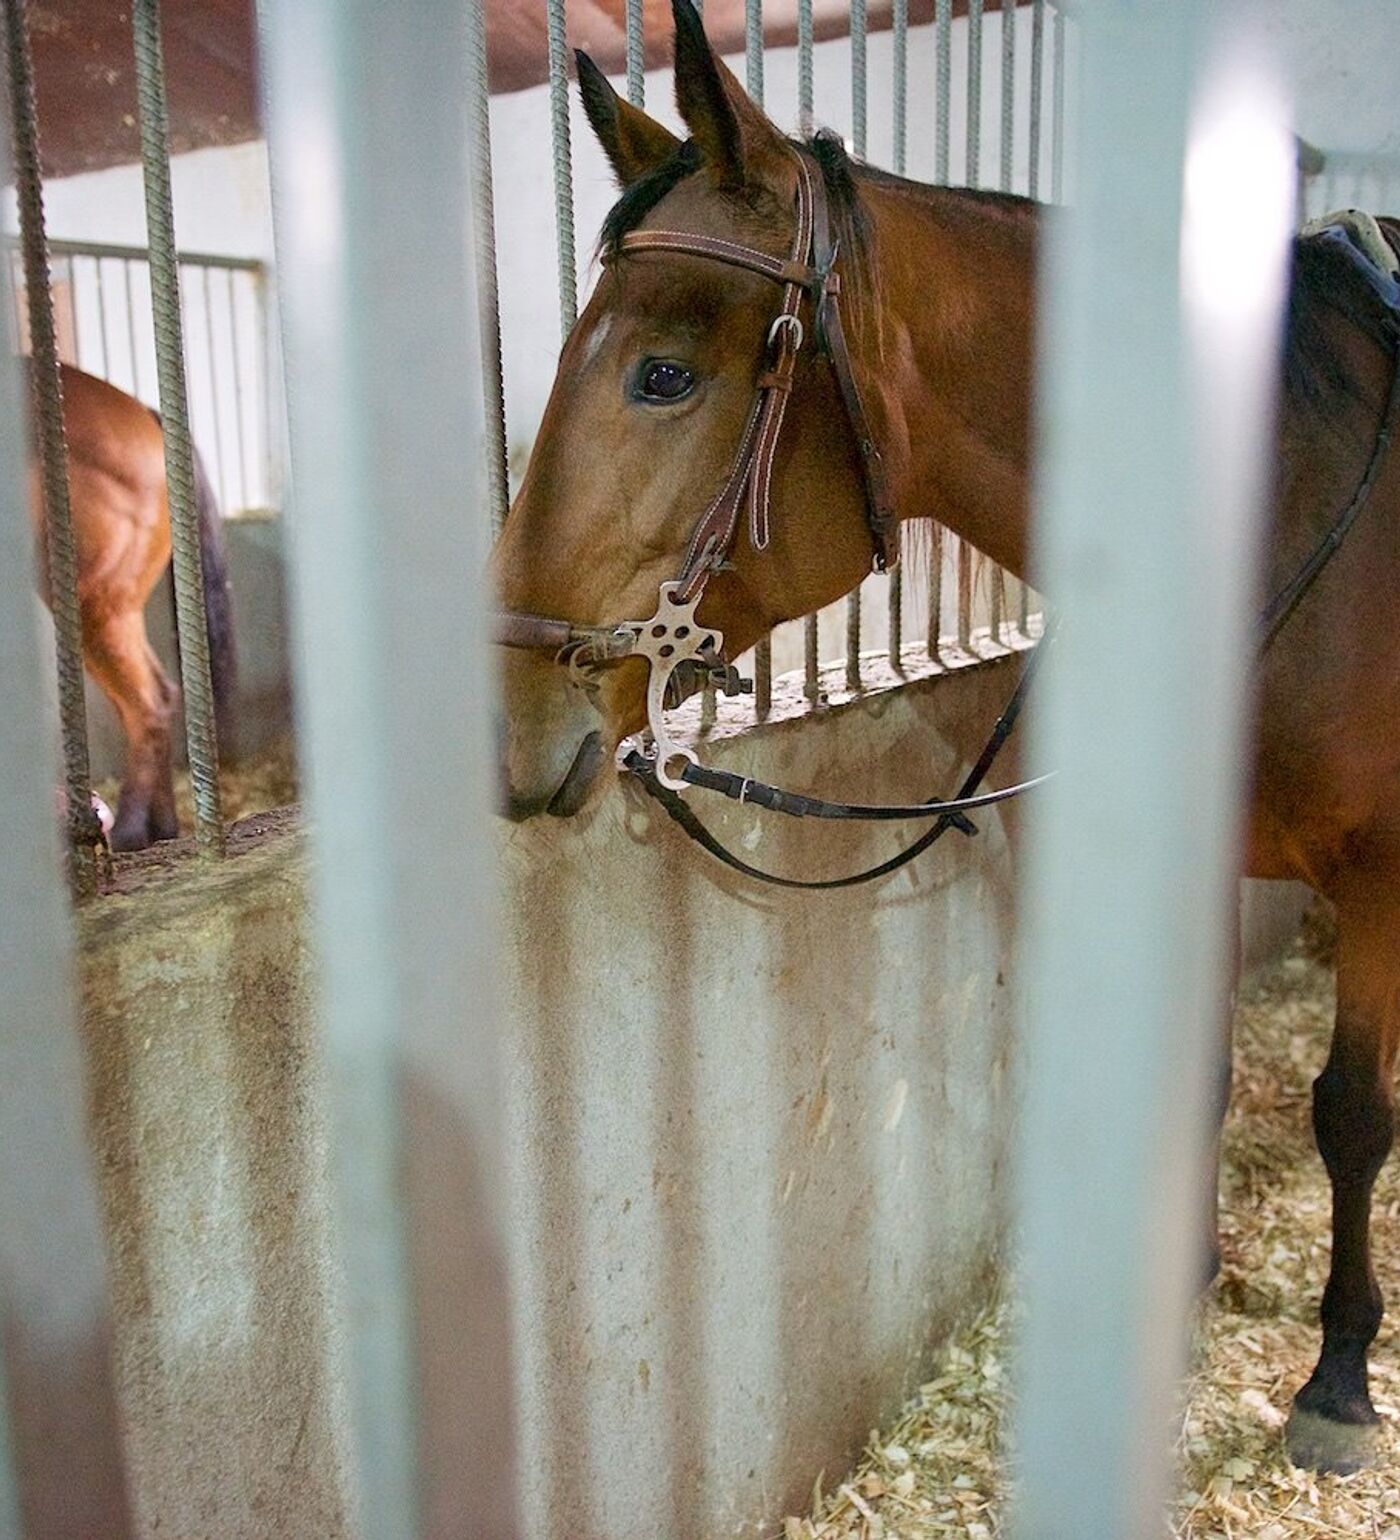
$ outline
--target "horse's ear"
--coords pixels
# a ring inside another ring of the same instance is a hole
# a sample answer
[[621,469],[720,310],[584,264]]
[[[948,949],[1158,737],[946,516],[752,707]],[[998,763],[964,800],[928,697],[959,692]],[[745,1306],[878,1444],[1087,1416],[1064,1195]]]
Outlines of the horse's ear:
[[737,187],[760,176],[765,162],[785,153],[782,134],[755,104],[713,50],[705,34],[702,21],[690,0],[672,0],[675,29],[675,76],[677,107],[707,165],[722,187]]
[[626,188],[672,156],[681,142],[668,129],[619,96],[590,56],[581,50],[575,50],[577,77],[585,112],[622,188]]

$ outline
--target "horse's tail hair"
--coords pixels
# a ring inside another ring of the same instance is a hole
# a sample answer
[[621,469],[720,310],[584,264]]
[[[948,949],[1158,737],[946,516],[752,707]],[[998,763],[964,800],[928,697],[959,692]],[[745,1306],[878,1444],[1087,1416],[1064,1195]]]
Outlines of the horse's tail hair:
[[212,483],[198,449],[193,449],[194,488],[199,537],[212,684],[217,729],[221,743],[229,753],[234,747],[234,716],[237,688],[237,656],[233,610],[222,515]]
[[[216,725],[222,755],[234,754],[235,710],[237,687],[237,650],[222,515],[215,492],[199,450],[192,443],[195,505],[198,527],[208,643]],[[179,654],[178,618],[174,612],[174,589],[172,580],[172,629],[177,659]],[[163,425],[160,413],[152,410],[157,423]]]

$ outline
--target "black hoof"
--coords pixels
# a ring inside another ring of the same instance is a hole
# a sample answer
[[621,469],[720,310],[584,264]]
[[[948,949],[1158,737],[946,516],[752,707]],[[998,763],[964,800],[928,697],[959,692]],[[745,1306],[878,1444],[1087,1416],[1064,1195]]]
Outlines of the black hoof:
[[1289,1458],[1295,1466],[1333,1474],[1346,1475],[1374,1466],[1379,1450],[1379,1420],[1372,1410],[1370,1421],[1340,1421],[1307,1408],[1296,1398],[1287,1423],[1285,1437]]

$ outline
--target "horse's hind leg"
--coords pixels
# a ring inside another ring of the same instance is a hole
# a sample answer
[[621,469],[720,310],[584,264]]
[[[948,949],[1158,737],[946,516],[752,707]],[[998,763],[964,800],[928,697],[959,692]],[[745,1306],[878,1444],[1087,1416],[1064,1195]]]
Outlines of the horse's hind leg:
[[1321,1307],[1324,1347],[1313,1375],[1297,1395],[1288,1426],[1288,1451],[1296,1464],[1341,1472],[1356,1470],[1375,1458],[1378,1420],[1367,1390],[1367,1353],[1382,1320],[1382,1299],[1370,1258],[1369,1227],[1372,1186],[1393,1144],[1395,1125],[1394,1069],[1400,1025],[1400,905],[1396,902],[1397,874],[1387,871],[1356,882],[1346,895],[1338,894],[1338,1004],[1334,1036],[1326,1065],[1314,1085],[1313,1117],[1318,1146],[1331,1179],[1333,1198],[1333,1246],[1330,1272]]
[[127,741],[127,763],[110,844],[117,850],[134,850],[178,835],[171,768],[170,725],[178,694],[148,643],[142,612],[132,611],[102,620],[85,633],[85,653],[89,671],[117,710]]

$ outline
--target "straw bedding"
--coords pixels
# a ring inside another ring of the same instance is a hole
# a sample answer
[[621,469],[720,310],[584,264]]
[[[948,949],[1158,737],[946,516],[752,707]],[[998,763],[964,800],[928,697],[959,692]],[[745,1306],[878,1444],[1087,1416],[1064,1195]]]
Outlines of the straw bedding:
[[[1245,986],[1236,1014],[1234,1098],[1226,1128],[1222,1190],[1222,1276],[1198,1309],[1194,1361],[1176,1434],[1181,1492],[1162,1534],[1183,1540],[1400,1540],[1400,1161],[1389,1162],[1377,1185],[1373,1214],[1373,1255],[1390,1313],[1372,1353],[1372,1397],[1385,1422],[1378,1467],[1351,1477],[1315,1476],[1289,1466],[1281,1435],[1291,1395],[1311,1370],[1318,1343],[1316,1313],[1329,1255],[1330,1191],[1311,1136],[1309,1086],[1324,1061],[1335,1000],[1330,919],[1319,906],[1288,955]],[[999,1453],[1015,1302],[993,1302],[949,1342],[934,1376],[892,1426],[873,1434],[858,1469],[838,1485],[814,1492],[811,1512],[785,1520],[784,1540],[994,1540],[1009,1482]]]

